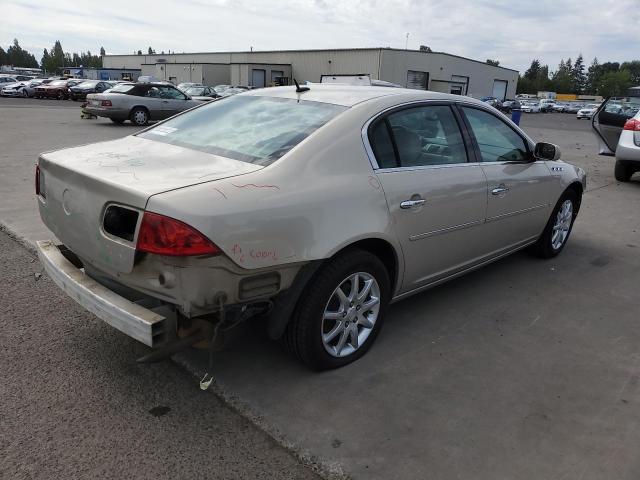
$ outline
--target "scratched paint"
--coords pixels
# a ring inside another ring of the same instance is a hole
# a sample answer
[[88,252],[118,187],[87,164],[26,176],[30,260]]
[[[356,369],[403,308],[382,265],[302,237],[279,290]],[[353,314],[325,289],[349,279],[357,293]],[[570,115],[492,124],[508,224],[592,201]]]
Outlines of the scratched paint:
[[280,190],[279,186],[273,185],[259,185],[251,183],[242,185],[239,185],[232,183],[233,186],[239,188],[246,188],[251,187],[261,189],[265,189],[265,188],[269,189]]
[[369,185],[373,187],[374,189],[379,190],[381,186],[377,178],[373,177],[374,176],[369,176],[368,179]]

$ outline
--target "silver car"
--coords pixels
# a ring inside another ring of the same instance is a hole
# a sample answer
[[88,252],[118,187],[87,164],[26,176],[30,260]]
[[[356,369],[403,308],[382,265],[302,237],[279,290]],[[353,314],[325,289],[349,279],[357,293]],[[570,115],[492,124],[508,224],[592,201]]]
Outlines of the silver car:
[[629,89],[632,95],[624,97],[611,97],[603,104],[593,116],[592,124],[600,142],[600,154],[611,156],[615,155],[616,159],[614,173],[616,180],[623,182],[629,181],[634,173],[640,171],[640,89]]
[[188,109],[201,104],[201,102],[192,99],[172,85],[165,83],[121,83],[102,93],[88,94],[85,109],[88,113],[98,116],[109,118],[115,123],[121,124],[128,120],[137,125],[143,126],[152,120],[162,120]]
[[389,305],[528,246],[541,257],[553,257],[563,250],[579,209],[586,182],[584,170],[561,161],[557,146],[534,142],[508,118],[482,102],[466,97],[397,88],[327,85],[305,87],[279,87],[257,90],[210,102],[127,138],[41,154],[36,171],[37,198],[42,220],[64,245],[39,241],[39,254],[47,272],[71,297],[111,325],[150,346],[171,350],[178,332],[188,338],[262,314],[271,338],[279,338],[303,362],[315,369],[338,368],[364,355],[380,331]]

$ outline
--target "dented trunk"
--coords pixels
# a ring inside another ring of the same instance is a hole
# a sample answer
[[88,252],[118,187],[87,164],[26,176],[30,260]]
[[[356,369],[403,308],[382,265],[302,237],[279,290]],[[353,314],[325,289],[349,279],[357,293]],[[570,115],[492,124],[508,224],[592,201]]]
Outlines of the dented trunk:
[[84,262],[112,275],[131,272],[134,266],[136,233],[149,197],[156,194],[189,186],[244,174],[261,169],[261,166],[131,136],[123,139],[42,154],[39,160],[39,179],[40,185],[39,206],[41,218],[48,228]]

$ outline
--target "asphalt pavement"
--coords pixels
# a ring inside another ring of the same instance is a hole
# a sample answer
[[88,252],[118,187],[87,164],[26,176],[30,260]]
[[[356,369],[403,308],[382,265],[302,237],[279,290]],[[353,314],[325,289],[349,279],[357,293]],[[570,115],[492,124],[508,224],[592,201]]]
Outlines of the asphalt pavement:
[[[524,114],[522,125],[534,138],[560,144],[564,159],[587,169],[589,184],[569,245],[557,259],[544,261],[519,253],[393,306],[376,344],[364,358],[342,369],[319,374],[308,371],[265,336],[259,322],[246,323],[226,348],[215,355],[215,395],[201,395],[193,376],[169,364],[140,367],[132,362],[145,348],[107,327],[72,303],[43,276],[35,280],[38,267],[27,254],[17,255],[15,244],[2,238],[2,267],[9,286],[2,293],[4,329],[0,367],[10,381],[2,383],[0,449],[11,453],[0,461],[0,472],[19,468],[25,478],[41,467],[54,478],[59,470],[109,476],[100,465],[122,466],[122,472],[146,473],[145,467],[125,470],[123,459],[146,466],[162,461],[152,473],[179,479],[185,465],[205,466],[207,455],[239,469],[230,474],[253,478],[251,455],[267,461],[291,461],[283,475],[311,474],[264,435],[261,430],[327,470],[367,479],[610,479],[635,480],[640,477],[640,337],[638,284],[640,279],[640,180],[621,185],[613,179],[613,159],[597,155],[597,143],[588,123],[567,114]],[[42,110],[0,98],[0,169],[0,220],[29,241],[49,235],[38,220],[33,193],[33,165],[38,151],[127,135],[136,128],[116,126],[105,120],[81,120],[72,103],[51,101]],[[176,361],[197,375],[205,369],[203,352],[189,351],[176,357]],[[217,429],[217,416],[230,414],[228,428]],[[157,418],[148,412],[155,407],[170,407],[171,411]],[[221,404],[219,397],[251,421],[247,423]],[[103,453],[105,444],[117,449],[114,458]],[[173,464],[192,451],[191,462]],[[52,448],[59,442],[76,449]],[[246,457],[233,457],[232,451],[246,452]],[[7,437],[18,439],[5,449]],[[217,432],[226,439],[216,445]],[[64,427],[67,417],[75,428]],[[23,459],[26,452],[35,466]]]

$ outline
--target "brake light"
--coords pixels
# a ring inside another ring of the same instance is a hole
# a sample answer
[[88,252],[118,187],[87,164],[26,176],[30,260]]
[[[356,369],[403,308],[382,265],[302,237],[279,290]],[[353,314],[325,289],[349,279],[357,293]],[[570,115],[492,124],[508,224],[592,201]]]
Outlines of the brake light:
[[175,256],[210,255],[217,255],[222,253],[218,247],[202,234],[192,227],[175,219],[154,213],[145,212],[141,223],[136,247],[138,251],[162,255]]
[[640,120],[631,118],[633,119],[631,119],[627,120],[624,125],[624,130],[639,131],[640,131]]
[[101,102],[101,106],[106,107],[110,107],[112,106],[112,102],[109,100],[102,100]]

